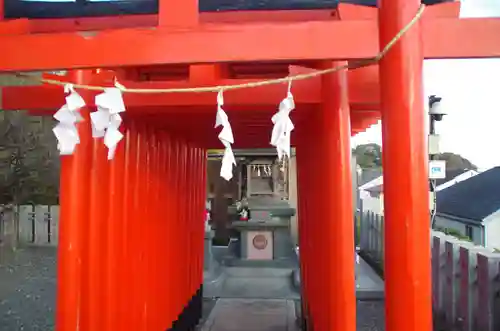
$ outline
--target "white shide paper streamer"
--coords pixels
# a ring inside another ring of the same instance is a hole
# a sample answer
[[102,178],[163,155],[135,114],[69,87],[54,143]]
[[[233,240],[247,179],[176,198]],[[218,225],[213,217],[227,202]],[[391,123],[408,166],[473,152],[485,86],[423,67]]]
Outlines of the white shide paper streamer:
[[121,85],[115,81],[115,87],[105,89],[104,92],[96,96],[95,101],[97,111],[90,114],[92,125],[92,134],[94,138],[104,138],[104,143],[108,149],[108,160],[113,159],[118,143],[123,139],[123,135],[120,131],[119,128],[122,122],[120,114],[126,110],[125,107],[121,90]]
[[228,117],[222,107],[224,103],[222,90],[217,95],[217,109],[215,129],[216,128],[222,125],[222,129],[218,136],[219,140],[221,141],[225,148],[221,166],[220,175],[223,178],[228,181],[233,177],[233,165],[236,165],[236,161],[230,144],[234,143],[234,139],[230,123],[229,122]]
[[73,154],[76,147],[80,142],[78,131],[76,124],[77,123],[84,120],[83,119],[79,111],[79,109],[85,106],[85,102],[81,96],[76,92],[71,84],[64,85],[64,91],[67,95],[65,99],[67,101],[53,116],[58,122],[53,129],[55,135],[58,142],[57,147],[61,155],[69,155]]
[[281,101],[278,112],[274,114],[271,120],[274,124],[272,132],[270,144],[276,147],[278,155],[279,161],[285,156],[289,158],[291,149],[291,138],[290,140],[291,133],[294,128],[294,125],[290,118],[290,113],[295,107],[294,99],[291,90],[291,81],[289,81],[287,97]]

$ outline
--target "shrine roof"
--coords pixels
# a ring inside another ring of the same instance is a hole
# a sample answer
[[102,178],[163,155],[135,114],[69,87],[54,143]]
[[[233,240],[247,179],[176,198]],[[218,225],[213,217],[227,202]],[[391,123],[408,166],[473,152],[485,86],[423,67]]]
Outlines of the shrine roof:
[[[80,17],[137,14],[154,14],[158,12],[158,0],[123,1],[121,0],[85,0],[81,1],[69,0],[4,0],[5,6],[5,10],[4,14],[6,18],[49,18]],[[240,0],[236,1],[232,0],[199,0],[200,12],[238,11],[269,10],[333,9],[340,3],[346,3],[370,6],[377,6],[377,0]],[[454,0],[422,0],[423,3],[428,5],[445,2],[450,2]]]

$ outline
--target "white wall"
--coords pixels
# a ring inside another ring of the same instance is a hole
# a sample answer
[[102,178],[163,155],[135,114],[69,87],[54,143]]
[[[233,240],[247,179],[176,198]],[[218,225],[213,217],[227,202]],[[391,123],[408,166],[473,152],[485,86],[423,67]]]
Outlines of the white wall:
[[378,215],[382,215],[384,214],[383,201],[383,196],[381,193],[379,197],[363,196],[362,201],[361,199],[363,213],[364,212],[372,212]]
[[489,248],[494,248],[500,250],[500,211],[498,211],[491,215],[486,219],[484,223],[485,231],[485,246]]
[[[436,215],[435,222],[436,227],[451,229],[453,229],[459,232],[464,236],[466,235],[466,224],[462,222],[444,216],[440,216]],[[473,236],[472,241],[477,245],[482,245],[482,228],[479,226],[470,225],[473,230]]]

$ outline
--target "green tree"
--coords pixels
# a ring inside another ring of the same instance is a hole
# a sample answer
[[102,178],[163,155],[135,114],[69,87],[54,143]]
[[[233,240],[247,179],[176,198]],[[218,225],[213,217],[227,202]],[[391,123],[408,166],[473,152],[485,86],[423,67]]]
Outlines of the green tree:
[[377,168],[381,167],[382,163],[382,159],[381,148],[378,144],[373,143],[369,144],[365,144],[357,146],[353,151],[353,152],[356,157],[358,165],[362,168]]
[[[381,146],[374,143],[366,144],[359,145],[351,151],[356,156],[358,164],[362,168],[377,168],[382,166],[382,159]],[[477,170],[477,166],[475,165],[467,159],[457,154],[449,152],[445,152],[437,156],[437,159],[446,161],[446,166],[447,170]]]
[[446,161],[446,166],[447,170],[454,170],[458,169],[463,170],[477,170],[477,166],[475,165],[467,159],[457,154],[455,154],[450,152],[446,152],[437,156],[437,159]]
[[0,204],[18,204],[31,203],[48,204],[57,202],[57,189],[58,185],[57,176],[58,169],[51,152],[54,143],[52,138],[43,127],[43,118],[31,116],[22,111],[10,112],[0,111]]

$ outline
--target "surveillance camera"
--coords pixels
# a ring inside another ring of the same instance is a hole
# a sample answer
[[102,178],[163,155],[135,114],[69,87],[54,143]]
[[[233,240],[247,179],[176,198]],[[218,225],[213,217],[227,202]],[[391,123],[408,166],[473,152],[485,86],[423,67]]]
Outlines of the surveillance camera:
[[429,96],[429,115],[434,119],[437,121],[441,121],[444,115],[446,115],[442,106],[441,103],[442,98],[434,95]]

